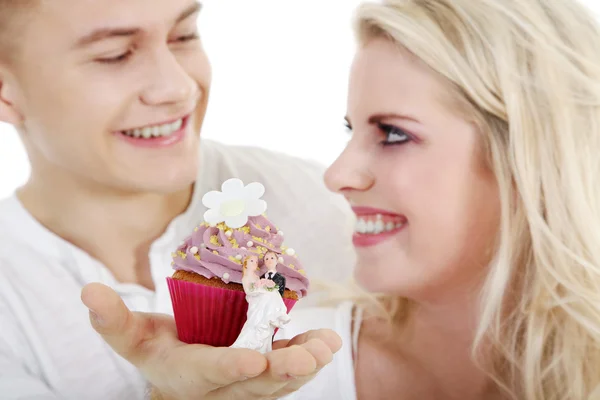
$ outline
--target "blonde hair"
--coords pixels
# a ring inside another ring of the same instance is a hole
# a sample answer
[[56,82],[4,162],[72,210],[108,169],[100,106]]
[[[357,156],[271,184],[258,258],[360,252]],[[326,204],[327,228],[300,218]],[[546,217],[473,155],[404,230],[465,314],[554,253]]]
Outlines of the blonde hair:
[[[600,32],[591,12],[573,0],[389,0],[374,4],[364,4],[358,9],[355,28],[360,44],[365,45],[373,38],[386,38],[406,49],[447,81],[454,100],[464,115],[476,123],[480,131],[489,166],[497,178],[502,206],[497,248],[482,295],[480,323],[472,354],[478,362],[491,346],[493,363],[481,362],[493,378],[512,398],[525,400],[600,399]],[[405,299],[384,299],[395,311],[404,309]]]

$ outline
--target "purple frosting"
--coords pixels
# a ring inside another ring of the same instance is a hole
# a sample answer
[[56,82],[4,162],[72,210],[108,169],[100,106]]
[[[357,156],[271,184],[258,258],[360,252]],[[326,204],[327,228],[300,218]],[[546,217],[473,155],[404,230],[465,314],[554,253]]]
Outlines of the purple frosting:
[[260,274],[266,273],[266,268],[262,263],[262,258],[266,251],[272,251],[278,255],[277,271],[286,278],[286,288],[296,292],[300,298],[305,296],[309,286],[309,281],[300,262],[292,250],[286,248],[283,244],[283,235],[279,233],[276,227],[264,216],[249,217],[247,224],[240,228],[232,229],[221,223],[214,228],[203,222],[177,249],[173,256],[173,269],[178,270],[183,270],[196,273],[208,278],[218,277],[226,283],[233,282],[241,284],[242,276],[242,260],[249,255],[258,255],[261,266]]

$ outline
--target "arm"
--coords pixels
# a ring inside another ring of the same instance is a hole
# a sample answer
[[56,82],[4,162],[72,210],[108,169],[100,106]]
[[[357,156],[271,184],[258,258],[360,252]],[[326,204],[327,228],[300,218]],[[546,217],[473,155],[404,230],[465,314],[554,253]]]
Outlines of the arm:
[[254,296],[259,294],[263,291],[260,285],[260,281],[257,279],[253,280],[247,279],[249,280],[242,280],[242,285],[246,294],[250,296]]
[[285,289],[286,287],[286,279],[284,275],[280,274],[280,285],[279,285],[281,289]]

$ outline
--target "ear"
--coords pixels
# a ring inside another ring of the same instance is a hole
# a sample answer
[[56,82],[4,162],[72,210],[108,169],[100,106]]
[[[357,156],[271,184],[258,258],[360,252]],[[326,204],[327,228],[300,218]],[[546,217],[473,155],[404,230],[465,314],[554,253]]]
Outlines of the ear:
[[14,79],[9,78],[9,74],[0,68],[0,121],[16,126],[20,125],[23,119],[22,115],[19,111],[15,104],[16,94],[16,83]]

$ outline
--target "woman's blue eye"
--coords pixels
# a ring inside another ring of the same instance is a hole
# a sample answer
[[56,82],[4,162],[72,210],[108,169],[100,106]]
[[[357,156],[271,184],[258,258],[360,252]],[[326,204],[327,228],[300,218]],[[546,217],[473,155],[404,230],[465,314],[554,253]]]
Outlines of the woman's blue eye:
[[385,134],[386,138],[382,143],[383,146],[403,144],[412,140],[411,136],[401,129],[397,127],[391,125],[383,124],[379,124],[379,129]]

